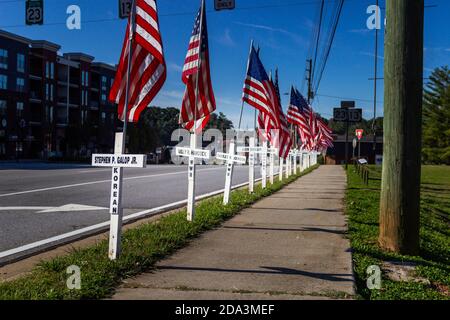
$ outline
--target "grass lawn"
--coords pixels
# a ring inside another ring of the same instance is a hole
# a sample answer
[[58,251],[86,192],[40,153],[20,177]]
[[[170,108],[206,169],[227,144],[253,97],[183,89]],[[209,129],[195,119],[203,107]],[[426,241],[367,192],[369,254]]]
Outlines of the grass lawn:
[[[449,291],[450,283],[450,166],[424,166],[422,170],[421,203],[420,257],[403,256],[383,251],[378,247],[377,242],[379,227],[379,209],[381,174],[381,167],[370,166],[370,180],[368,186],[364,185],[362,180],[356,173],[352,165],[348,171],[348,189],[346,197],[346,211],[349,217],[349,235],[353,252],[354,268],[357,285],[357,292],[362,299],[450,299]],[[405,282],[390,281],[383,273],[382,282],[381,290],[371,290],[367,289],[366,281],[367,277],[366,271],[369,266],[374,265],[381,266],[383,261],[392,261],[411,262],[417,264],[415,276],[427,279],[431,283]]]
[[[0,300],[19,299],[23,300],[36,299],[98,299],[108,297],[121,282],[125,278],[150,270],[156,262],[173,253],[189,243],[189,241],[198,236],[203,232],[217,227],[225,221],[263,197],[268,196],[319,166],[315,166],[303,172],[281,182],[277,179],[273,185],[268,184],[268,188],[262,189],[260,184],[255,188],[255,192],[250,195],[247,188],[231,192],[230,202],[227,206],[223,206],[221,196],[202,201],[196,206],[196,217],[192,223],[186,221],[186,209],[152,222],[124,232],[122,240],[122,256],[116,261],[110,261],[107,256],[108,248],[108,243],[107,239],[94,246],[72,252],[65,256],[49,260],[40,264],[27,276],[10,282],[0,283]],[[72,265],[80,266],[81,276],[81,290],[69,290],[65,284],[69,276],[66,272],[67,268]]]

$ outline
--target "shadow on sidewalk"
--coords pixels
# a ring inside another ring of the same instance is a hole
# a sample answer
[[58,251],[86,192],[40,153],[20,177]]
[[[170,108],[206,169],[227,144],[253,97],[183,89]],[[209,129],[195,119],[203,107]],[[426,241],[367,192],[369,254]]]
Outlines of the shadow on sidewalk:
[[337,282],[352,282],[352,274],[331,274],[311,272],[280,267],[275,267],[261,266],[260,268],[267,270],[248,270],[230,269],[212,268],[190,267],[164,266],[160,266],[155,270],[173,270],[196,271],[216,272],[239,273],[262,274],[285,275],[303,276],[320,279],[328,281]]
[[347,234],[347,232],[343,230],[334,230],[321,228],[313,227],[304,227],[296,229],[294,228],[276,228],[254,227],[243,227],[227,226],[222,227],[225,229],[235,229],[250,230],[254,230],[275,231],[282,231],[303,232],[321,232],[337,234],[342,235]]

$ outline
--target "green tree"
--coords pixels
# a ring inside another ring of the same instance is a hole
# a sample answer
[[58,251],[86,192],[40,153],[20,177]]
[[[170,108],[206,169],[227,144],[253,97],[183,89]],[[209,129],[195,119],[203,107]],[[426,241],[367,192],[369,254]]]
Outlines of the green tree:
[[447,65],[440,68],[436,68],[432,74],[424,90],[423,117],[423,159],[425,163],[440,164],[445,164],[450,165],[450,70]]

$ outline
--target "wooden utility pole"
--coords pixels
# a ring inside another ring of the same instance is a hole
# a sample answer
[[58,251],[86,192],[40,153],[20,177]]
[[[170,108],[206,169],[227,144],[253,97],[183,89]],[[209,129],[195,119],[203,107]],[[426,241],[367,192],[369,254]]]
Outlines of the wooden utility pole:
[[386,5],[387,26],[385,41],[385,62],[384,67],[385,89],[384,101],[385,105],[384,116],[384,152],[380,209],[380,228],[379,243],[382,248],[403,254],[416,255],[419,250],[421,150],[421,128],[423,77],[423,43],[424,21],[424,0],[387,0]]

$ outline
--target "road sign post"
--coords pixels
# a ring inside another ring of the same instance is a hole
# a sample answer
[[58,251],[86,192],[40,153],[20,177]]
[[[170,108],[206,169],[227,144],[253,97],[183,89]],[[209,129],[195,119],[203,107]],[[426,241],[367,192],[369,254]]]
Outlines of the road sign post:
[[246,157],[242,156],[235,155],[235,144],[232,140],[229,147],[229,153],[217,153],[216,158],[220,160],[226,161],[227,165],[226,177],[225,181],[224,198],[223,202],[226,206],[229,202],[229,198],[231,190],[232,179],[234,167],[234,163],[245,164],[246,162]]
[[355,109],[355,101],[341,101],[341,108],[335,108],[334,113],[333,120],[340,122],[346,122],[346,136],[345,151],[345,155],[346,169],[348,169],[349,155],[349,148],[348,144],[349,144],[348,138],[349,134],[348,131],[350,123],[357,123],[362,121],[362,109]]
[[110,221],[109,248],[108,255],[111,260],[116,260],[120,254],[121,250],[121,235],[123,216],[122,194],[123,176],[123,168],[146,168],[146,155],[137,155],[123,154],[123,133],[116,133],[115,142],[114,154],[92,154],[92,166],[97,167],[107,167],[112,168],[111,193],[110,204]]
[[196,169],[196,159],[204,159],[206,160],[210,158],[210,150],[196,149],[196,134],[191,134],[190,139],[190,148],[180,147],[176,148],[176,155],[182,157],[188,157],[188,188],[187,211],[187,221],[192,222],[195,216],[195,191]]
[[357,129],[356,131],[356,135],[359,143],[358,146],[358,158],[362,157],[361,156],[361,140],[363,136],[364,130],[362,129]]

